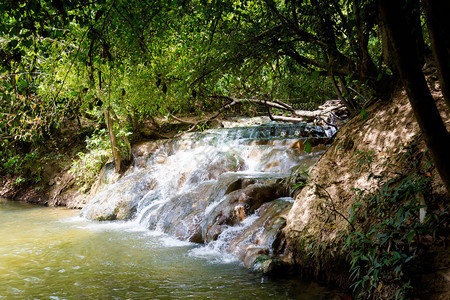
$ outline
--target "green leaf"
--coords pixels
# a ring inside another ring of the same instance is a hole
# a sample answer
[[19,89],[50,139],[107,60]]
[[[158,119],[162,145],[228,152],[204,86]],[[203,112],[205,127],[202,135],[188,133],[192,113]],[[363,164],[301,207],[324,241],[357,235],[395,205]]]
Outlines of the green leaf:
[[401,257],[400,253],[399,253],[396,251],[394,251],[393,254],[393,258],[396,260],[400,259]]
[[364,121],[367,120],[368,115],[366,110],[363,108],[360,113]]
[[413,239],[415,235],[415,231],[410,231],[412,232],[409,232],[407,236],[408,240],[408,244],[411,244],[412,240]]
[[414,255],[412,256],[411,256],[407,258],[406,257],[405,263],[409,262],[409,261],[415,257]]
[[380,81],[382,79],[383,75],[381,72],[377,77],[376,81]]
[[346,242],[347,246],[350,246],[351,240],[351,236],[350,234],[347,238]]
[[354,220],[354,211],[355,207],[353,205],[350,209],[350,219],[349,217],[350,222],[353,222]]
[[313,80],[317,80],[319,76],[319,72],[317,71],[313,71],[311,74],[311,79]]
[[305,146],[304,151],[308,153],[311,153],[312,150],[312,146],[310,142],[308,141],[310,140],[305,140],[304,144]]

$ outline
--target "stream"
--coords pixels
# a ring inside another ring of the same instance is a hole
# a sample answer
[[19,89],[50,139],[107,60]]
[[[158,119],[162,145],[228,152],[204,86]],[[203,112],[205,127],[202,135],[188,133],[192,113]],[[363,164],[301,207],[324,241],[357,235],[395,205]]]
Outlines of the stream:
[[126,222],[93,222],[79,217],[78,211],[61,208],[51,208],[41,207],[3,200],[0,205],[0,299],[204,299],[329,299],[330,293],[327,289],[315,283],[305,283],[293,278],[288,279],[263,276],[250,272],[237,261],[228,261],[219,257],[207,259],[195,253],[202,247],[193,243],[180,241],[159,232],[153,232]]
[[[330,290],[315,283],[307,283],[288,276],[289,254],[282,231],[286,223],[286,216],[294,201],[285,183],[294,173],[299,174],[308,170],[326,148],[323,144],[332,133],[321,127],[304,124],[272,124],[258,126],[234,127],[209,130],[203,132],[185,134],[177,139],[146,142],[133,146],[134,166],[117,182],[107,184],[113,176],[113,165],[107,166],[98,180],[97,193],[80,212],[61,208],[38,207],[2,200],[0,206],[0,299],[178,299],[182,298],[203,299],[330,299]],[[304,152],[305,143],[311,143],[313,152]]]

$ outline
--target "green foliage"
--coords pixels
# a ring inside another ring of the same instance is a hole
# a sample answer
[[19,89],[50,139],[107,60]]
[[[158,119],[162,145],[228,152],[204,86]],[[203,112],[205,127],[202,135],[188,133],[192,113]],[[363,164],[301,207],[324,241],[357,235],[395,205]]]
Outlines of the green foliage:
[[16,178],[14,182],[14,184],[19,186],[25,182],[26,182],[26,179],[21,176],[20,176]]
[[375,160],[373,152],[366,152],[356,151],[355,156],[358,161],[357,169],[361,170],[362,165],[369,171],[368,179],[376,181],[375,188],[371,190],[355,189],[355,198],[346,221],[350,226],[342,236],[347,236],[343,250],[349,254],[352,278],[353,282],[352,286],[359,297],[370,299],[382,299],[386,298],[405,299],[412,290],[412,283],[420,269],[420,258],[426,246],[421,242],[425,236],[436,236],[448,218],[448,212],[440,210],[434,211],[429,209],[428,205],[432,205],[434,201],[431,192],[431,181],[430,164],[421,164],[422,158],[427,156],[418,150],[417,146],[414,142],[409,146],[394,152],[397,157],[403,152],[402,164],[406,164],[401,173],[394,170],[399,167],[393,164],[391,156],[381,162],[385,170],[380,174],[374,174],[373,164]]
[[70,171],[75,177],[77,181],[77,184],[82,192],[88,191],[97,177],[101,169],[108,160],[111,159],[112,155],[110,148],[109,138],[106,130],[102,129],[92,135],[92,137],[86,139],[86,145],[87,152],[79,152],[77,155],[78,159],[74,160],[72,165]]
[[365,109],[361,109],[361,112],[360,113],[363,120],[366,121],[368,117],[367,111]]
[[312,149],[312,146],[308,139],[306,139],[304,143],[305,146],[304,151],[307,153],[311,153]]
[[17,75],[0,78],[0,137],[4,140],[18,140],[28,142],[34,142],[42,138],[42,130],[45,123],[44,110],[44,106],[41,99],[37,96],[35,86],[30,76]]
[[289,193],[292,197],[306,185],[309,174],[308,173],[309,170],[303,165],[299,165],[292,169],[290,174],[289,177],[283,180],[282,184],[285,185],[290,192]]
[[419,246],[418,237],[433,233],[439,216],[430,214],[420,223],[420,215],[425,206],[417,195],[429,192],[429,178],[417,178],[405,177],[399,181],[395,179],[389,180],[374,193],[358,190],[358,195],[351,209],[350,216],[350,222],[359,228],[354,231],[350,232],[346,241],[346,247],[351,257],[351,275],[354,281],[353,287],[359,296],[365,298],[383,298],[382,286],[391,286],[396,290],[395,295],[388,295],[397,299],[405,298],[410,287],[410,277],[417,269],[417,257]]
[[[285,21],[296,15],[300,31],[315,33],[316,29],[312,24],[320,19],[310,15],[316,8],[308,4],[297,3],[246,1],[213,1],[209,3],[202,1],[118,1],[102,0],[93,2],[81,1],[58,1],[58,6],[52,1],[9,2],[2,5],[0,33],[1,71],[0,98],[1,130],[12,140],[23,140],[39,142],[58,131],[67,119],[88,119],[99,123],[103,122],[102,111],[106,103],[111,106],[117,117],[115,123],[133,123],[135,129],[147,118],[182,112],[201,112],[217,109],[224,104],[208,96],[217,94],[230,96],[292,99],[294,104],[317,104],[334,95],[330,83],[323,75],[330,68],[320,62],[323,56],[317,46],[298,39],[295,29],[284,28]],[[293,53],[319,61],[319,65],[301,64]],[[338,12],[325,6],[323,11],[335,17],[340,16]],[[348,54],[349,43],[340,46]]]
[[18,186],[23,185],[27,183],[39,183],[41,179],[42,166],[41,161],[44,157],[40,151],[35,151],[28,153],[24,154],[20,153],[16,153],[15,149],[9,147],[9,144],[7,140],[0,141],[0,173],[6,174],[12,177],[16,177],[14,184]]

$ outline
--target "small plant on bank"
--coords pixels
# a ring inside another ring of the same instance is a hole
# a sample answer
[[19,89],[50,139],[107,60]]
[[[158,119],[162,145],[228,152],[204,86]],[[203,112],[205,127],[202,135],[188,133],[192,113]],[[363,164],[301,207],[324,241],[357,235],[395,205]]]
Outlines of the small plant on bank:
[[112,157],[109,140],[107,131],[105,129],[101,129],[91,137],[86,139],[86,148],[89,152],[80,152],[77,154],[78,158],[72,164],[70,171],[75,177],[77,181],[77,184],[82,192],[87,192],[91,187],[104,164]]
[[348,235],[346,242],[346,247],[349,251],[351,260],[351,276],[354,281],[353,287],[357,294],[364,298],[381,298],[385,296],[382,292],[383,285],[390,285],[396,289],[395,294],[388,296],[403,299],[411,288],[410,279],[414,272],[418,270],[417,259],[421,237],[429,234],[433,235],[440,216],[431,213],[421,221],[421,216],[425,206],[418,195],[429,192],[429,179],[405,177],[398,182],[389,179],[377,192],[367,194],[363,191],[359,191],[358,195],[351,209],[350,222],[357,228]]
[[[356,196],[350,210],[348,233],[343,250],[348,253],[350,262],[350,272],[353,282],[352,286],[358,298],[367,299],[406,299],[413,291],[412,284],[420,271],[419,257],[425,253],[429,245],[426,237],[430,237],[434,240],[439,234],[448,218],[448,211],[426,209],[428,205],[432,205],[434,201],[431,189],[431,166],[428,162],[425,167],[420,163],[424,155],[414,144],[407,149],[403,157],[405,164],[409,164],[409,168],[400,172],[394,172],[389,164],[381,175],[375,175],[371,171],[369,178],[377,181],[377,187],[374,191],[355,189]],[[372,153],[357,153],[359,166],[366,165],[370,170],[373,160]]]

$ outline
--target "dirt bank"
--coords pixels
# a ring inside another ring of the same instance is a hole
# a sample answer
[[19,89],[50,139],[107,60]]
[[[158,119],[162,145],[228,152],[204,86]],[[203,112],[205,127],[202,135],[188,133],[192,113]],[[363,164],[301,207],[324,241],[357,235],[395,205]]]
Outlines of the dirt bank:
[[[360,230],[362,232],[369,227],[376,228],[376,217],[368,214],[371,208],[364,203],[364,197],[358,197],[358,193],[367,195],[381,189],[380,180],[387,178],[419,178],[432,178],[426,193],[421,194],[424,208],[420,212],[426,214],[448,214],[447,210],[445,190],[436,171],[430,164],[430,160],[405,92],[397,92],[392,102],[378,102],[367,110],[367,114],[357,116],[341,128],[333,144],[311,170],[308,183],[297,197],[287,219],[287,225],[284,231],[293,260],[303,273],[314,276],[331,284],[336,284],[342,288],[348,288],[351,283],[349,276],[349,262],[352,258],[349,253],[353,244],[345,250],[346,238],[353,232]],[[443,261],[449,262],[447,247],[448,239],[448,225],[443,225],[446,232],[445,236],[424,237],[417,234],[414,238],[429,238],[428,242],[416,246],[421,249],[416,254],[429,258],[423,274],[414,280],[421,282],[428,288],[423,291],[449,298],[450,274],[449,265],[442,265]],[[435,91],[434,95],[448,129],[450,129],[450,112],[445,106],[441,94]],[[386,290],[396,285],[386,280],[379,280],[378,296],[392,296]],[[365,209],[365,218],[359,222],[352,221],[352,214],[356,214],[355,201],[360,201],[361,215]],[[392,182],[391,187],[395,188],[400,184]],[[389,213],[394,213],[399,209],[392,209]],[[429,284],[431,277],[434,281],[433,285]],[[384,218],[389,219],[388,212]],[[347,243],[352,243],[351,238]]]

